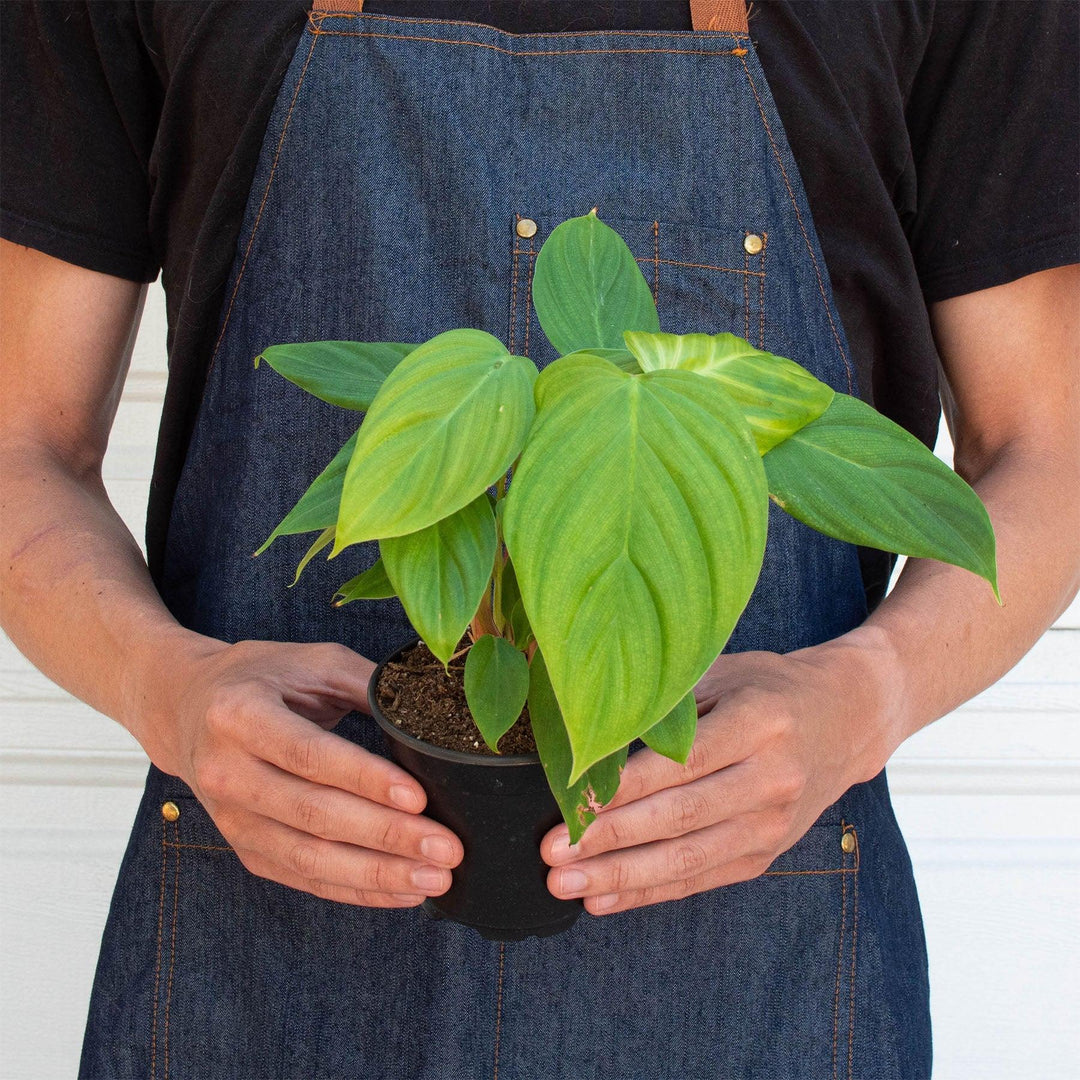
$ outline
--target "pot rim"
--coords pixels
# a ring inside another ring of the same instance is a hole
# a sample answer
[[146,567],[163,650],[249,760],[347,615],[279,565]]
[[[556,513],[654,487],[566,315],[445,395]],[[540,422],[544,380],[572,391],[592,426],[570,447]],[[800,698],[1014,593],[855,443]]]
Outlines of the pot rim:
[[497,767],[541,765],[538,753],[507,755],[474,754],[442,747],[417,738],[403,731],[384,714],[375,696],[374,691],[381,673],[386,664],[395,660],[407,649],[416,644],[421,639],[415,638],[378,663],[369,681],[367,697],[372,716],[385,733],[405,745],[430,757],[472,766]]

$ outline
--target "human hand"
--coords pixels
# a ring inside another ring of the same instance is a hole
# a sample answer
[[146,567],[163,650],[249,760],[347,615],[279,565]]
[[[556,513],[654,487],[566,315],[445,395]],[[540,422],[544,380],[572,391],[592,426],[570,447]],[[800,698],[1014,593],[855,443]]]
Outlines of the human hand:
[[247,869],[257,875],[327,899],[370,907],[410,907],[449,889],[452,868],[464,857],[461,843],[450,830],[420,815],[427,798],[417,781],[393,763],[329,731],[349,710],[367,709],[367,686],[375,665],[345,646],[247,641],[204,650],[182,662],[171,673],[158,672],[157,712],[166,719],[144,729],[143,744],[155,765],[187,782]]
[[876,776],[893,747],[877,718],[886,715],[882,683],[864,650],[836,642],[786,655],[758,652],[720,656],[695,688],[699,714],[698,735],[685,766],[645,749],[630,757],[614,800],[601,810],[577,846],[570,848],[565,825],[556,826],[543,840],[540,853],[551,867],[547,885],[556,897],[583,897],[590,914],[606,914],[673,899],[756,877],[804,835],[820,814],[853,784]]

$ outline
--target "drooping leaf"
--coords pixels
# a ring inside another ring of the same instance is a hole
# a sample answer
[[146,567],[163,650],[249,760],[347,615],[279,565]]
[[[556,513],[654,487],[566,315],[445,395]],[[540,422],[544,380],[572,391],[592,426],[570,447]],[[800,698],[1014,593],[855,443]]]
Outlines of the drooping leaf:
[[792,516],[819,531],[848,542],[917,557],[931,558],[961,566],[988,580],[997,596],[995,538],[986,509],[974,491],[915,437],[858,399],[838,392],[826,412],[763,457],[772,499]]
[[380,551],[387,575],[413,626],[435,656],[446,665],[479,606],[492,573],[496,546],[494,517],[485,491],[472,502],[445,518],[415,533],[380,540]]
[[530,665],[529,712],[533,734],[548,783],[558,803],[568,829],[571,843],[577,843],[595,817],[597,810],[611,800],[617,791],[621,772],[626,763],[629,748],[624,746],[595,764],[573,783],[569,783],[572,761],[572,753],[566,730],[541,652],[537,650]]
[[334,606],[339,607],[356,600],[365,599],[373,600],[390,598],[396,595],[394,588],[386,574],[384,562],[380,557],[372,566],[343,584],[333,598]]
[[642,741],[654,751],[681,764],[685,764],[696,735],[698,714],[695,697],[692,692],[684,696],[674,708],[659,722],[642,734]]
[[296,585],[302,572],[314,556],[332,543],[335,529],[331,526],[325,529],[311,545],[298,564],[293,581],[288,587],[290,588]]
[[346,474],[332,559],[351,543],[415,533],[449,516],[479,496],[509,468],[523,444],[534,415],[533,388],[537,372],[531,360],[511,355],[495,337],[481,331],[464,329],[442,333],[411,352],[388,377],[368,411]]
[[416,348],[414,344],[379,342],[322,341],[316,342],[272,345],[255,358],[255,368],[263,360],[282,376],[323,401],[346,408],[361,411],[367,410],[383,382],[404,356]]
[[659,323],[652,292],[631,251],[620,235],[600,220],[593,209],[589,214],[564,221],[553,230],[537,254],[532,289],[533,301],[540,325],[557,353],[568,354],[581,349],[599,348],[624,351],[623,330],[659,330]]
[[328,528],[336,525],[343,484],[348,464],[356,444],[358,433],[354,433],[328,465],[310,485],[292,509],[258,549],[252,555],[257,556],[263,553],[278,536],[293,535]]
[[464,675],[464,688],[470,712],[488,747],[497,754],[499,740],[514,724],[520,716],[528,694],[530,678],[528,663],[524,655],[505,639],[488,634],[481,637],[472,645],[466,659]]
[[686,371],[660,371],[632,376],[599,359],[584,356],[554,361],[541,375],[536,388],[538,416],[507,496],[504,534],[533,632],[544,654],[574,752],[573,780],[592,764],[636,738],[671,711],[719,654],[748,600],[762,565],[767,517],[767,489],[761,459],[739,410],[719,384]]
[[712,335],[627,332],[624,336],[627,345],[645,371],[668,369],[690,370],[717,379],[739,404],[752,431],[759,450],[763,454],[824,412],[835,392],[804,368],[788,359],[756,349],[743,339],[729,333]]

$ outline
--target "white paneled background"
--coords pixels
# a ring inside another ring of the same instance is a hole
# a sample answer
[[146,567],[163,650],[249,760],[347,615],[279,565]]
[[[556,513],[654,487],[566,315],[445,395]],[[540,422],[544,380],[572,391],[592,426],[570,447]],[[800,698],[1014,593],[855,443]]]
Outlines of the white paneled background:
[[[909,841],[924,907],[932,975],[937,1080],[1080,1079],[1080,1002],[1077,903],[1080,893],[1080,603],[1076,605],[1009,676],[965,707],[910,740],[890,767],[896,808]],[[76,701],[39,675],[3,637],[0,641],[0,929],[3,951],[0,992],[0,1078],[48,1080],[74,1076],[101,930],[145,770],[145,757],[124,729]],[[108,490],[136,538],[142,543],[146,495],[165,380],[165,314],[160,287],[152,285],[130,374],[106,461]]]

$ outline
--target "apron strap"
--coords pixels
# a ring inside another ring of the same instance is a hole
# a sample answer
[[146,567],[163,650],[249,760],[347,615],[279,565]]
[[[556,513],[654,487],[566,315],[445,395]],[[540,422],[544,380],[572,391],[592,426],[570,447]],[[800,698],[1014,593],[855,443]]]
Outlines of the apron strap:
[[[692,26],[695,31],[705,30],[743,34],[748,34],[747,10],[745,0],[690,0]],[[360,13],[363,9],[363,0],[314,0],[312,8],[313,12]]]

